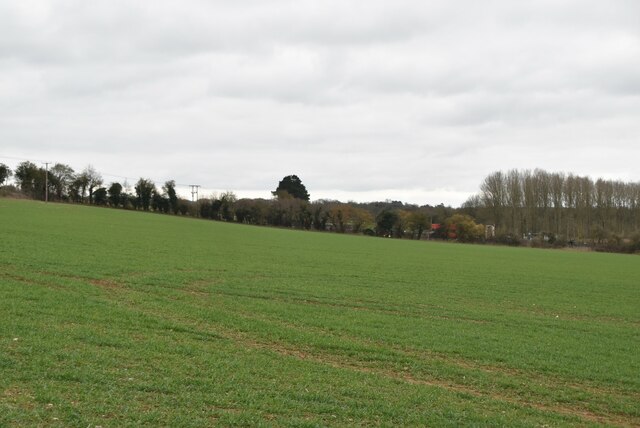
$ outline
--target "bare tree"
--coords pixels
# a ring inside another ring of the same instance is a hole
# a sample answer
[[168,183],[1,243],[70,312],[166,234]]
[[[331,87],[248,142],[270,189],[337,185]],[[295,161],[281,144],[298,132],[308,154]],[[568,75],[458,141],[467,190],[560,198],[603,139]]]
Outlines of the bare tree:
[[553,213],[554,233],[558,235],[562,233],[562,223],[563,215],[562,217],[563,205],[563,193],[565,178],[564,174],[560,173],[553,173],[550,177],[550,189],[553,208]]
[[510,170],[506,176],[506,193],[505,204],[508,206],[510,211],[508,229],[514,234],[519,236],[522,232],[522,215],[523,193],[522,185],[519,171],[515,170]]
[[101,175],[89,164],[83,171],[81,175],[84,176],[89,195],[89,203],[92,204],[93,202],[93,193],[95,189],[99,187],[103,184],[103,180]]
[[[572,240],[599,242],[606,241],[611,235],[631,237],[640,227],[640,183],[629,183],[600,179],[594,182],[591,178],[570,174],[566,176],[562,173],[549,173],[539,169],[532,171],[511,170],[505,174],[499,172],[489,175],[481,185],[480,201],[492,214],[486,215],[477,206],[477,199],[470,198],[463,208],[468,212],[480,213],[483,221],[502,221],[499,233],[508,233],[517,236],[523,234],[554,236]],[[475,205],[471,211],[470,204]]]
[[496,226],[496,228],[503,227],[502,222],[503,212],[505,205],[505,178],[502,172],[499,171],[487,176],[481,186],[482,198],[486,206],[491,209],[493,217],[493,221]]

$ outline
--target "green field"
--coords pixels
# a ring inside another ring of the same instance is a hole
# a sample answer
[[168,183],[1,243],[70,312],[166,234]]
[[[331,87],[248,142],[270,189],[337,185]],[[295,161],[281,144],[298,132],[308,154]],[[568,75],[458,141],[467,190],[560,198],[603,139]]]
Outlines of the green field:
[[531,426],[640,425],[640,260],[639,256],[422,242],[263,228],[128,211],[0,199],[0,426],[238,426],[358,426]]

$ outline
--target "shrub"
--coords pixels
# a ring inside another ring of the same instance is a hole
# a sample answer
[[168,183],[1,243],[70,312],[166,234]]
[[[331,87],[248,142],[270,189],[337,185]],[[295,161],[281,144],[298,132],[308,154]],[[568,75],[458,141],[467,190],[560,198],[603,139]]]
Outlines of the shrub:
[[509,234],[498,234],[500,235],[496,235],[495,240],[496,243],[505,245],[514,246],[519,246],[522,244],[522,240],[519,238],[513,235]]

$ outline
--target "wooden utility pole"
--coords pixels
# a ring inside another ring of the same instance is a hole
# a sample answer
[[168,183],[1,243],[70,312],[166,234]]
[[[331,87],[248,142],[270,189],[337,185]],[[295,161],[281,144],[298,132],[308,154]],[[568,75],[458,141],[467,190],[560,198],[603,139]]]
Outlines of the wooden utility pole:
[[48,165],[52,162],[44,162],[45,166],[45,203],[49,202],[48,201]]
[[196,208],[196,217],[200,216],[199,215],[198,198],[199,200],[198,194],[198,190],[200,186],[201,185],[190,185],[191,189],[192,198],[192,202],[195,202]]

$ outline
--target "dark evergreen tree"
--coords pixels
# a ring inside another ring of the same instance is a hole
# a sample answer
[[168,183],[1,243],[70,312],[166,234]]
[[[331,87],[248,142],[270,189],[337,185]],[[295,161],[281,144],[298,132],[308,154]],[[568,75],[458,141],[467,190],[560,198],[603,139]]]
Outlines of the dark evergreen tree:
[[172,214],[177,214],[178,210],[178,200],[175,188],[175,180],[171,180],[164,183],[163,190],[166,194],[168,198],[169,204],[169,209]]
[[109,198],[109,202],[112,207],[117,207],[123,204],[122,192],[123,188],[120,183],[115,182],[111,184],[108,190]]
[[396,211],[388,210],[383,210],[376,218],[376,233],[380,236],[391,236],[394,229],[394,227],[399,220],[399,216]]
[[299,177],[295,175],[290,175],[285,177],[280,181],[276,190],[271,193],[279,199],[285,199],[291,197],[309,202],[310,196],[305,187],[302,183]]
[[20,163],[16,169],[14,175],[19,188],[24,193],[34,198],[40,199],[44,199],[45,170],[37,167],[33,162],[25,161]]
[[136,208],[141,208],[145,211],[149,211],[153,193],[155,189],[155,185],[151,180],[140,178],[136,184],[135,188],[137,200]]
[[152,200],[151,204],[152,208],[155,212],[166,213],[170,212],[170,203],[168,198],[161,194],[158,190],[154,188],[152,195]]
[[6,165],[1,163],[0,164],[0,185],[3,185],[7,179],[11,177],[12,173],[11,169]]
[[95,205],[106,206],[109,200],[107,196],[107,189],[103,187],[101,187],[93,191],[93,202]]

